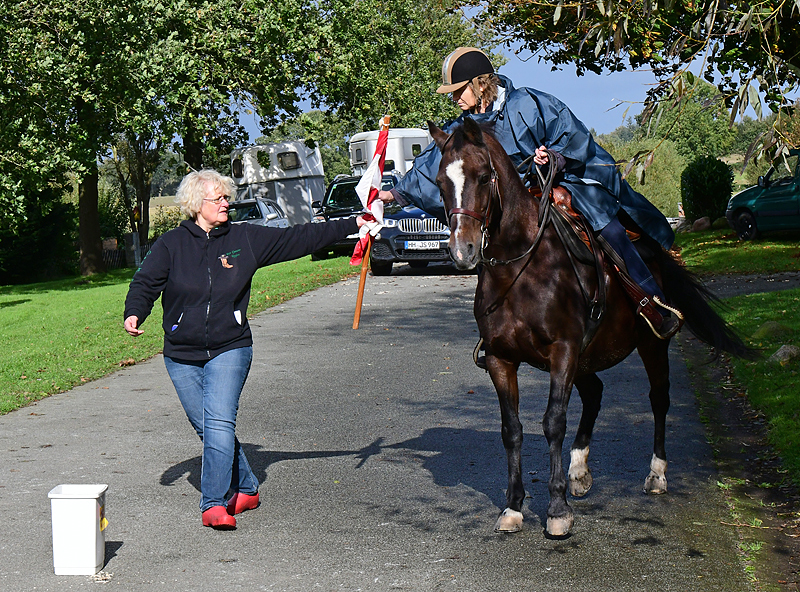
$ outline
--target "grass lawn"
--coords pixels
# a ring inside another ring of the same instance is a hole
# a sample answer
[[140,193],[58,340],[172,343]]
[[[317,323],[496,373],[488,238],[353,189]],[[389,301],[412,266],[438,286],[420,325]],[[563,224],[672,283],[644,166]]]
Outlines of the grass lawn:
[[711,274],[750,274],[800,270],[800,231],[768,234],[766,238],[754,241],[739,241],[731,228],[722,230],[712,230],[693,233],[681,233],[677,235],[675,244],[680,250],[681,256],[689,269],[698,275]]
[[800,346],[800,289],[785,291],[746,295],[725,300],[731,309],[723,312],[723,317],[734,326],[751,345],[762,350],[765,359],[754,362],[732,359],[731,364],[736,385],[746,395],[752,406],[766,416],[770,441],[782,458],[783,465],[792,481],[800,486],[800,386],[799,382],[800,360],[796,359],[785,363],[771,362],[767,359],[783,345]]
[[[767,361],[782,345],[800,346],[800,290],[784,291],[740,296],[725,300],[728,309],[719,312],[750,345],[763,351],[765,359],[754,362],[733,359],[730,363],[733,373],[733,387],[745,394],[753,407],[764,415],[767,421],[770,441],[780,455],[788,476],[795,484],[800,485],[800,385],[798,379],[800,359],[783,364]],[[800,232],[776,233],[756,241],[740,242],[731,230],[711,230],[703,232],[677,235],[676,243],[688,268],[699,275],[727,273],[736,274],[758,273],[763,274],[800,270]],[[767,323],[775,323],[772,331],[758,332]]]
[[[124,302],[133,270],[120,270],[88,278],[74,278],[38,284],[0,287],[0,335],[6,349],[0,363],[0,415],[52,394],[64,391],[84,382],[101,377],[117,368],[150,358],[162,350],[161,307],[158,301],[143,327],[146,333],[135,339],[127,335],[122,327]],[[358,272],[359,268],[351,267],[346,257],[314,262],[307,258],[275,265],[259,270],[253,280],[248,314],[252,315],[315,288],[333,283]]]

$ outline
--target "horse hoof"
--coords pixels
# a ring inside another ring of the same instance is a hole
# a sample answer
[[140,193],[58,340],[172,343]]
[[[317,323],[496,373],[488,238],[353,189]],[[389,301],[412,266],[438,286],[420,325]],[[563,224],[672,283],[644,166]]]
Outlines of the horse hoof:
[[587,494],[591,488],[593,483],[591,472],[587,470],[582,474],[578,475],[569,474],[569,486],[571,495],[575,497],[581,497]]
[[654,495],[667,493],[667,480],[665,476],[659,475],[651,471],[645,481],[643,489],[645,493]]
[[660,459],[653,454],[650,465],[651,470],[644,484],[644,492],[650,494],[662,494],[667,492],[667,481],[666,477],[667,461]]
[[522,512],[515,511],[507,507],[500,515],[495,525],[494,530],[497,532],[513,533],[522,530],[523,516]]
[[574,523],[574,516],[572,512],[562,517],[548,517],[546,527],[546,531],[549,536],[558,537],[566,536],[568,534]]

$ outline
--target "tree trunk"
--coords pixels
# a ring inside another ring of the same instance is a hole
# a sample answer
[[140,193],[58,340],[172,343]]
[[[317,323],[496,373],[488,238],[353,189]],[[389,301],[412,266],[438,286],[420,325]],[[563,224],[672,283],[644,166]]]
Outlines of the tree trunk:
[[96,163],[90,173],[85,176],[79,185],[79,234],[80,256],[80,274],[85,276],[106,271],[102,256],[102,240],[100,234],[98,203],[98,180],[99,176]]
[[187,122],[186,127],[186,132],[183,138],[184,156],[184,160],[193,170],[198,171],[202,169],[203,161],[203,145],[201,140],[197,135],[197,131],[192,122]]

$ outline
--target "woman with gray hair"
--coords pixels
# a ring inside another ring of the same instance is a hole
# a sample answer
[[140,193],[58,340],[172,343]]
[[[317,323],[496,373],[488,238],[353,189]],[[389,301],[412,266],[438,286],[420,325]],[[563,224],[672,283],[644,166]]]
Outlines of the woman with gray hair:
[[143,334],[140,327],[150,313],[156,300],[162,295],[165,365],[189,420],[203,443],[200,507],[203,525],[219,529],[236,528],[235,515],[259,506],[258,482],[235,435],[235,428],[239,399],[252,361],[252,334],[246,317],[252,277],[260,267],[305,256],[357,231],[364,222],[362,217],[282,228],[262,227],[248,224],[234,225],[228,222],[229,200],[234,190],[233,180],[211,169],[187,174],[179,186],[176,199],[183,213],[190,218],[158,239],[133,277],[125,303],[124,328],[133,337]]

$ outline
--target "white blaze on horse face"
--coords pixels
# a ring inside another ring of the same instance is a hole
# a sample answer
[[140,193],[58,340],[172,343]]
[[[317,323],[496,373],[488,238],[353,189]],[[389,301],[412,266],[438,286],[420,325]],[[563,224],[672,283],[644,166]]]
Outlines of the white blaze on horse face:
[[454,208],[462,208],[463,191],[465,184],[465,176],[463,170],[463,161],[459,159],[454,161],[448,165],[445,170],[447,176],[454,185],[454,197],[455,201]]
[[[462,208],[463,198],[463,193],[466,180],[463,168],[463,160],[459,159],[448,164],[445,170],[447,176],[454,186],[454,207],[451,209]],[[466,258],[461,248],[463,241],[461,225],[457,224],[455,231],[451,238],[451,248],[454,258],[457,262],[466,259]]]

